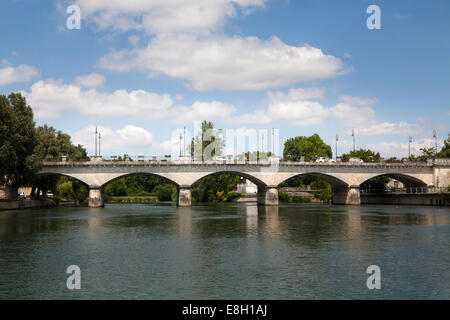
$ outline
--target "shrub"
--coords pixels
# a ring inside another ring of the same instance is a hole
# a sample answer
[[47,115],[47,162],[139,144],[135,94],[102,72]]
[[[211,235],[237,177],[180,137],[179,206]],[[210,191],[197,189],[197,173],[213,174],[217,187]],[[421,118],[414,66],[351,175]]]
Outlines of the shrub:
[[294,196],[291,198],[291,202],[296,203],[309,203],[311,202],[311,198],[299,196]]
[[229,191],[231,192],[228,192],[226,196],[227,200],[227,201],[231,201],[241,196],[242,194],[238,192],[234,191]]
[[284,192],[280,191],[278,191],[278,197],[280,202],[285,202],[285,203],[289,202],[290,198],[288,194]]

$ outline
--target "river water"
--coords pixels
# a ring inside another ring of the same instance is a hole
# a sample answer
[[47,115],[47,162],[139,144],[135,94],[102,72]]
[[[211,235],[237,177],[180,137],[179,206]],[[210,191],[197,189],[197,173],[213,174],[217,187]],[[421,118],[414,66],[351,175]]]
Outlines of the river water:
[[[450,299],[450,209],[441,207],[370,205],[356,206],[311,205],[281,205],[277,207],[258,207],[253,204],[228,204],[221,207],[205,206],[178,208],[170,204],[107,204],[105,208],[93,209],[85,207],[38,209],[0,212],[0,299],[290,299]],[[81,271],[81,290],[69,290],[66,285],[67,277],[66,270],[69,265],[78,265]],[[381,290],[369,290],[365,284],[369,276],[366,272],[369,265],[378,265],[381,271]]]

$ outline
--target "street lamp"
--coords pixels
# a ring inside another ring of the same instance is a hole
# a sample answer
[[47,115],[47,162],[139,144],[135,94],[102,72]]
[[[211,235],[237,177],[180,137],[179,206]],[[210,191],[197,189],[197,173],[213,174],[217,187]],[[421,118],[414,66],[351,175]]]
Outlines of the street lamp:
[[353,151],[355,151],[355,133],[353,128],[352,130],[353,144]]
[[101,156],[101,133],[99,130],[98,135],[98,148],[99,154],[97,155]]
[[339,139],[337,133],[336,136],[336,140],[335,155],[335,159],[337,163],[337,161],[338,154],[337,147]]
[[412,142],[412,137],[410,136],[409,135],[409,139],[408,154],[408,159],[412,159],[411,158],[410,146]]
[[435,154],[437,154],[437,137],[436,130],[433,130],[433,137],[435,140]]

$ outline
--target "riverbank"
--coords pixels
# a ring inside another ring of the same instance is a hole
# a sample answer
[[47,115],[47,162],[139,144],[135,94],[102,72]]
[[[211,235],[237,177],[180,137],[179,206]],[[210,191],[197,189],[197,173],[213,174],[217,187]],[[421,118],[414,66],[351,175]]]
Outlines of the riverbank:
[[109,203],[154,203],[158,202],[158,200],[157,196],[111,196],[106,198],[106,202]]
[[54,204],[52,200],[46,199],[42,199],[44,200],[16,200],[0,201],[0,211],[3,210],[28,209],[29,208],[43,208],[47,207],[54,206]]

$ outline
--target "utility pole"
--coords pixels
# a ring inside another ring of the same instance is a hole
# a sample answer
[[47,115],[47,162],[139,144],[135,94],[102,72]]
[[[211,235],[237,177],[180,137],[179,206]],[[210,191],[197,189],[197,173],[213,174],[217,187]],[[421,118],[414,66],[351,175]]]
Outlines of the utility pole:
[[411,154],[410,147],[412,142],[412,138],[413,137],[409,136],[409,140],[408,153],[408,159],[411,159]]
[[355,153],[355,133],[353,128],[352,130],[353,144],[353,150]]
[[95,156],[97,156],[97,135],[98,131],[97,130],[97,125],[95,128]]
[[179,144],[180,150],[179,157],[183,156],[182,155],[182,150],[181,143],[182,139],[182,135],[180,132],[180,140]]
[[435,155],[437,155],[437,135],[436,130],[433,130],[433,137],[435,140]]
[[272,140],[271,138],[272,142],[272,145],[271,156],[274,156],[274,128],[272,128]]
[[185,136],[186,130],[184,125],[183,134],[183,156],[185,156],[185,150],[186,152],[185,145]]
[[339,138],[338,139],[338,134],[336,134],[336,139],[335,154],[335,159],[337,163],[338,152],[338,149],[337,149]]
[[101,156],[101,133],[99,130],[98,135],[98,144],[99,152],[99,156]]

